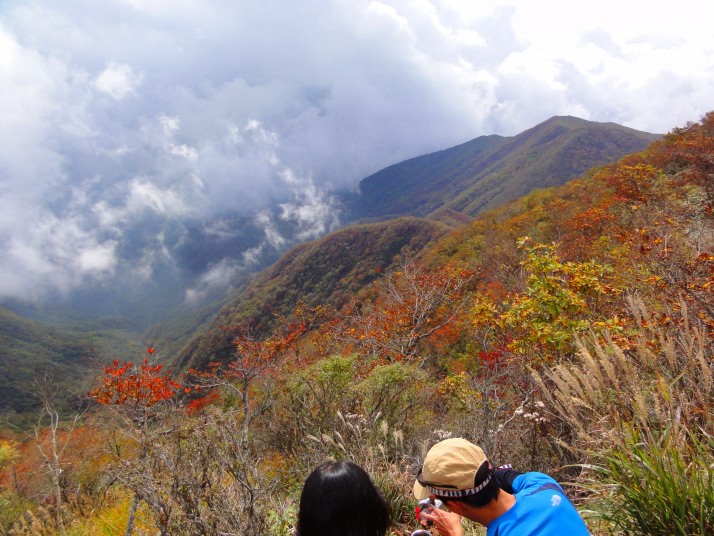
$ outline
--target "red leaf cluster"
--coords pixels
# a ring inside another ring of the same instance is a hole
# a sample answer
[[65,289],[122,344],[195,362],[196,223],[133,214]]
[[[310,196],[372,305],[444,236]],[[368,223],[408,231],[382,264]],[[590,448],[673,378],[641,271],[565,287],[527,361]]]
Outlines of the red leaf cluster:
[[182,387],[179,383],[172,379],[169,373],[161,373],[163,366],[159,364],[151,364],[146,357],[140,366],[136,367],[132,362],[120,363],[117,358],[111,366],[105,368],[105,375],[102,381],[102,386],[91,391],[90,394],[98,403],[106,405],[122,405],[129,404],[149,407],[166,400],[173,398]]

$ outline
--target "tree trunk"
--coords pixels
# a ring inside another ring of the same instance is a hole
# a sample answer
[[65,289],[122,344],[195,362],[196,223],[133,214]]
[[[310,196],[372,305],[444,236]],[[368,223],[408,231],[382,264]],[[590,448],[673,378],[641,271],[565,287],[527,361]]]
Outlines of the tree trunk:
[[135,516],[140,500],[140,496],[135,493],[133,501],[130,509],[125,532],[125,536],[130,536],[133,530],[135,520]]

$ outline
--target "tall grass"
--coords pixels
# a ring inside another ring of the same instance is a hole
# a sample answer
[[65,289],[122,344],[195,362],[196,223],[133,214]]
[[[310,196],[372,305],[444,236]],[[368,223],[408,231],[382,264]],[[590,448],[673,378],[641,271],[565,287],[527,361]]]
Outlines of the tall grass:
[[599,512],[599,517],[608,522],[614,531],[630,535],[675,536],[714,535],[714,439],[710,437],[690,437],[685,448],[681,438],[675,438],[671,429],[660,433],[649,433],[644,437],[632,430],[627,440],[631,450],[616,448],[606,450],[601,456],[602,464],[594,467],[600,478],[598,483],[590,486],[592,490],[601,489],[600,499],[596,501],[595,507]]
[[578,358],[570,363],[563,363],[543,374],[534,373],[543,397],[551,411],[566,431],[558,440],[582,461],[580,480],[590,497],[588,507],[606,524],[606,532],[639,535],[714,535],[714,371],[712,334],[688,318],[686,306],[682,303],[674,324],[664,326],[653,319],[638,300],[631,300],[630,307],[640,329],[638,336],[627,345],[618,345],[612,339],[580,341]]
[[714,434],[714,364],[712,360],[714,341],[709,333],[688,318],[685,304],[681,304],[678,327],[664,327],[652,319],[640,301],[633,299],[629,304],[639,327],[639,333],[626,347],[611,340],[578,340],[579,355],[574,362],[560,364],[546,374],[533,373],[541,389],[541,394],[553,412],[570,430],[570,434],[564,437],[569,448],[597,449],[625,439],[621,429],[622,423],[629,423],[637,430],[662,430],[674,422],[689,430],[700,430],[709,435]]

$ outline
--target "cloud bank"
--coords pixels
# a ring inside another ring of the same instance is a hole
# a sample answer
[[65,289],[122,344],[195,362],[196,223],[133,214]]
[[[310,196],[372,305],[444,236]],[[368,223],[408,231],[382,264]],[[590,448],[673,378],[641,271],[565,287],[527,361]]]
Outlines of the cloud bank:
[[[49,290],[70,291],[88,282],[105,280],[130,271],[138,277],[156,275],[157,266],[172,266],[189,226],[237,214],[249,215],[264,231],[265,246],[280,246],[280,225],[293,224],[296,239],[309,239],[334,228],[339,220],[330,192],[353,187],[360,178],[402,159],[451,146],[483,134],[515,134],[554,115],[573,115],[597,121],[612,121],[652,132],[664,132],[712,109],[711,89],[714,85],[714,43],[709,37],[714,4],[705,0],[682,0],[675,10],[643,1],[578,4],[562,1],[326,0],[274,3],[257,0],[103,0],[9,0],[0,6],[0,243],[0,297],[31,297]],[[246,249],[241,260],[219,260],[207,268],[197,286],[219,284],[238,264],[254,262],[262,245]]]

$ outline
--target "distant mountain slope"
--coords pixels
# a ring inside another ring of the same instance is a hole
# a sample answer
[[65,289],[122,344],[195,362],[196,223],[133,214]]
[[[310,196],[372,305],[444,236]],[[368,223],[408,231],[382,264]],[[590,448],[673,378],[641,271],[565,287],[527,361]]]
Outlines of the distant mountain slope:
[[63,391],[62,400],[56,401],[60,404],[67,400],[67,394],[75,391],[86,377],[89,366],[95,359],[95,352],[85,337],[20,317],[4,308],[0,308],[0,413],[22,413],[32,410],[35,401],[29,393],[33,380],[41,378],[45,373],[50,374],[61,386]]
[[354,294],[377,277],[378,272],[391,266],[404,250],[419,250],[448,231],[448,226],[435,221],[411,218],[401,218],[385,222],[347,227],[315,241],[298,245],[289,251],[275,264],[260,274],[222,309],[208,327],[197,334],[177,356],[176,366],[201,368],[211,361],[226,359],[232,351],[230,334],[222,327],[250,323],[268,326],[276,314],[289,314],[300,300],[308,306],[332,305],[337,309]]
[[[267,325],[275,313],[288,314],[300,299],[308,305],[326,304],[338,307],[376,277],[375,270],[388,268],[403,247],[418,250],[450,228],[466,225],[474,215],[540,187],[563,183],[595,166],[643,148],[658,137],[612,124],[593,123],[570,117],[557,117],[514,137],[484,136],[456,147],[397,164],[361,181],[361,193],[349,204],[352,218],[385,220],[392,215],[428,216],[430,220],[405,218],[346,228],[317,241],[296,246],[247,285],[241,280],[239,290],[188,314],[179,314],[174,305],[182,301],[185,293],[161,289],[161,299],[148,292],[144,300],[155,309],[166,309],[165,321],[138,334],[150,316],[144,309],[127,310],[109,298],[120,295],[123,289],[104,295],[82,294],[88,303],[100,305],[91,321],[78,314],[76,319],[50,313],[42,307],[34,322],[0,307],[0,411],[30,412],[33,404],[26,391],[33,377],[49,370],[61,383],[63,392],[86,393],[83,384],[97,369],[116,357],[135,360],[145,352],[145,343],[157,345],[157,356],[175,356],[175,365],[199,367],[211,359],[222,359],[230,353],[230,336],[219,327],[248,322]],[[234,258],[262,237],[256,222],[238,217],[191,229],[177,251],[186,273],[198,275],[204,267],[225,257]],[[122,316],[113,319],[99,314],[107,308]],[[161,272],[163,280],[174,277]],[[279,229],[288,236],[290,229]]]
[[0,305],[0,419],[7,417],[9,421],[22,427],[34,423],[37,402],[31,392],[34,381],[48,375],[59,387],[55,403],[63,414],[69,414],[77,410],[102,368],[116,358],[135,361],[145,354],[146,348],[145,339],[131,327],[133,322],[116,317],[103,317],[85,321],[68,314],[63,319],[59,315],[60,311],[49,311],[44,320],[29,319],[22,311],[16,311]]
[[452,148],[407,160],[384,169],[362,180],[359,185],[359,193],[347,202],[349,216],[355,220],[375,218],[380,219],[405,215],[424,217],[441,208],[446,208],[472,216],[528,193],[534,189],[559,185],[583,174],[594,167],[617,160],[626,155],[643,149],[661,136],[638,131],[612,123],[598,123],[571,117],[554,117],[514,137],[484,136]]

